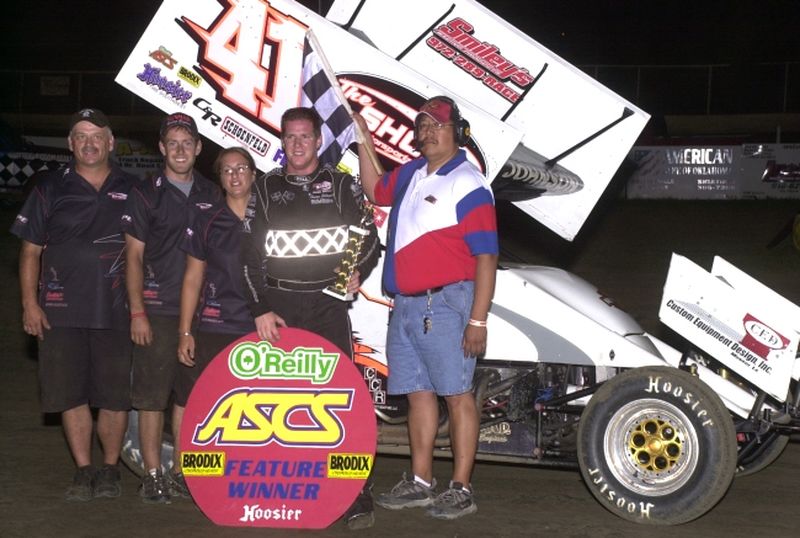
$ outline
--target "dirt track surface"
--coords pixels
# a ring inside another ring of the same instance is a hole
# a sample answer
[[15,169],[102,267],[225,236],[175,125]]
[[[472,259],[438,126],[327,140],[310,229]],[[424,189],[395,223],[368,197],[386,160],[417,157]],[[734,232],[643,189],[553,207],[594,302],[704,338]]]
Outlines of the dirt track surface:
[[[17,268],[18,241],[7,232],[16,208],[0,208],[0,274],[6,283],[0,300],[3,372],[0,379],[0,537],[59,536],[190,536],[194,537],[297,536],[472,536],[637,537],[653,533],[683,536],[768,537],[797,536],[800,531],[800,511],[797,507],[800,478],[800,442],[792,442],[778,462],[756,475],[735,480],[727,495],[710,513],[695,521],[676,528],[653,528],[628,523],[609,513],[594,500],[576,471],[482,463],[477,464],[473,478],[479,509],[476,514],[453,522],[438,522],[412,510],[394,512],[377,509],[374,529],[353,533],[340,524],[323,531],[283,531],[216,527],[189,501],[180,501],[168,506],[145,506],[136,495],[137,478],[125,471],[123,497],[114,500],[102,499],[83,504],[67,503],[62,497],[74,471],[60,428],[53,417],[41,415],[38,408],[34,344],[21,331]],[[671,252],[676,251],[709,269],[713,255],[717,253],[794,302],[800,304],[800,255],[787,239],[771,250],[764,247],[794,214],[800,204],[784,202],[610,202],[594,214],[575,244],[567,244],[516,212],[500,207],[502,246],[530,262],[562,266],[591,281],[643,324],[644,328],[680,348],[681,338],[658,323],[657,310]],[[408,465],[404,457],[379,457],[375,473],[376,490],[389,489]],[[437,461],[436,476],[445,481],[451,467],[448,461]]]

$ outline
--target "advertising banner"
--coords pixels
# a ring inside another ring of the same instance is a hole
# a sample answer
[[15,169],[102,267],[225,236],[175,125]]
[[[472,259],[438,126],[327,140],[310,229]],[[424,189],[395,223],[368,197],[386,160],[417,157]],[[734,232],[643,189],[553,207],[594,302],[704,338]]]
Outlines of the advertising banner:
[[[391,5],[379,0],[336,0],[326,16],[407,66],[447,88],[447,93],[471,103],[523,133],[521,143],[494,180],[493,187],[497,197],[511,200],[524,211],[566,239],[573,239],[649,119],[649,115],[588,76],[473,0],[411,0]],[[485,137],[481,126],[472,125],[475,137]]]
[[207,366],[194,387],[186,406],[180,436],[182,470],[194,500],[203,512],[217,525],[288,528],[325,528],[342,516],[362,489],[372,469],[376,446],[376,424],[372,402],[361,375],[346,355],[328,341],[313,333],[298,329],[282,328],[280,342],[260,341],[255,332],[232,343]]
[[[307,31],[312,30],[354,111],[363,113],[382,154],[396,165],[419,155],[412,146],[414,117],[418,108],[428,96],[446,93],[445,80],[434,82],[397,62],[296,2],[284,0],[242,0],[235,2],[165,0],[117,76],[117,82],[167,113],[182,111],[194,117],[202,134],[222,147],[243,146],[250,150],[262,172],[282,164],[283,156],[280,141],[280,117],[286,109],[300,105],[303,79],[303,46]],[[465,101],[462,112],[469,117],[476,134],[468,150],[470,157],[489,178],[497,175],[522,136],[520,131]],[[352,152],[343,160],[346,167],[357,172],[357,157]]]
[[[36,147],[36,151],[16,151],[0,152],[0,193],[21,194],[28,180],[38,172],[55,170],[68,163],[72,156],[68,148],[66,137],[41,137],[27,136],[26,142]],[[113,158],[123,170],[139,177],[145,177],[159,172],[162,166],[162,156],[158,153],[154,153],[138,141],[122,138],[116,138]]]
[[673,146],[636,146],[631,153],[631,161],[637,165],[627,184],[627,197],[634,199],[749,199],[800,198],[800,144],[746,144],[742,145]]
[[632,161],[637,165],[627,184],[627,197],[632,198],[718,199],[737,199],[737,178],[739,171],[741,156],[738,146],[711,146],[636,146],[632,152]]
[[800,197],[800,144],[746,144],[741,147],[741,172],[740,189],[741,197],[747,199],[790,198],[795,199]]
[[800,309],[719,257],[715,258],[711,274],[684,257],[673,254],[659,312],[660,320],[736,373],[780,401],[786,399],[800,337],[798,322]]

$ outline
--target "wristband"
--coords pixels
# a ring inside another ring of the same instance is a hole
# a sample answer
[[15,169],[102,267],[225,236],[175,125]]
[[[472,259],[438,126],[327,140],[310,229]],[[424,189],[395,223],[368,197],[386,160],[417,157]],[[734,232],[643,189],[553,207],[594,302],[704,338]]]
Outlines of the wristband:
[[130,319],[132,320],[138,318],[147,317],[146,311],[139,311],[141,312],[131,313],[130,315]]
[[469,319],[467,324],[473,326],[477,327],[481,327],[486,328],[487,326],[487,321],[482,321],[473,319]]
[[192,333],[190,332],[179,332],[179,336],[192,336]]

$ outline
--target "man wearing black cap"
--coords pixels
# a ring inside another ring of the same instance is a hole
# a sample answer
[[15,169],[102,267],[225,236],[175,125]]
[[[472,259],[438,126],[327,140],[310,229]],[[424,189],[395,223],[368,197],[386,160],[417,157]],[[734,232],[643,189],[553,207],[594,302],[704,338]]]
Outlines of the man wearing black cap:
[[[498,252],[494,203],[487,181],[460,148],[468,143],[469,126],[453,100],[443,95],[426,100],[415,120],[415,145],[423,156],[379,177],[368,157],[364,144],[359,145],[361,179],[368,199],[380,205],[391,205],[383,286],[395,298],[387,336],[387,356],[389,364],[388,393],[406,395],[409,403],[408,426],[411,455],[411,477],[405,476],[391,491],[376,496],[376,504],[391,509],[426,507],[429,515],[441,519],[454,519],[477,511],[470,482],[477,446],[479,419],[471,384],[477,357],[485,354],[487,339],[487,317],[494,291]],[[433,477],[433,450],[439,424],[438,395],[447,403],[454,472],[447,488],[435,496],[436,481]],[[354,117],[363,132],[367,132],[364,118]],[[369,135],[365,144],[373,144]]]
[[[140,493],[145,503],[168,503],[171,496],[189,496],[177,456],[167,477],[163,475],[160,458],[164,415],[172,392],[177,370],[178,326],[181,288],[185,265],[185,253],[178,248],[184,233],[190,223],[194,212],[205,210],[221,198],[219,187],[193,170],[195,161],[202,148],[196,123],[188,114],[174,113],[164,118],[160,130],[159,148],[164,158],[164,173],[133,188],[123,220],[127,248],[126,280],[130,310],[130,336],[133,342],[132,406],[139,411],[139,433],[145,472]],[[183,408],[175,406],[172,415],[172,428],[177,449]]]
[[[66,439],[77,468],[73,481],[66,494],[67,501],[87,501],[95,497],[116,497],[122,494],[118,461],[130,406],[131,345],[128,335],[122,270],[124,243],[120,223],[128,195],[137,179],[123,171],[110,160],[115,141],[107,117],[99,110],[86,108],[71,116],[68,143],[74,157],[64,168],[41,175],[10,230],[22,240],[20,259],[20,278],[24,330],[39,339],[39,371],[43,412],[60,412]],[[93,423],[91,407],[98,408],[97,432],[103,451],[103,466],[98,469],[92,466],[91,452]]]

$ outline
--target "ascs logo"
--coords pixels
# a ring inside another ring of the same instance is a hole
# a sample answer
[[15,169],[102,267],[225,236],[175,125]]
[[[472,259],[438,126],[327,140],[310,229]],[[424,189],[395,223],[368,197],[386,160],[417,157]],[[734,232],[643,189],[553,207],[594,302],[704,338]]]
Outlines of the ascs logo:
[[285,390],[256,388],[258,389],[237,389],[223,396],[196,430],[193,440],[196,445],[218,445],[264,446],[274,442],[287,447],[337,447],[344,437],[344,429],[337,412],[350,410],[354,390]]

